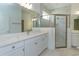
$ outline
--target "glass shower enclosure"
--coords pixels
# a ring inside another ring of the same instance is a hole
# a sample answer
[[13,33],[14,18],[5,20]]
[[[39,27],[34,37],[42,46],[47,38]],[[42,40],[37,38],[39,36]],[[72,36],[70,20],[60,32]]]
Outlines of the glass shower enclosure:
[[69,27],[69,15],[63,15],[59,14],[61,15],[57,14],[59,15],[54,14],[56,15],[48,15],[50,16],[46,15],[45,15],[39,18],[36,18],[35,22],[34,20],[33,22],[33,26],[36,27],[44,27],[51,28],[55,28],[55,47],[58,48],[62,48],[67,47],[67,27]]

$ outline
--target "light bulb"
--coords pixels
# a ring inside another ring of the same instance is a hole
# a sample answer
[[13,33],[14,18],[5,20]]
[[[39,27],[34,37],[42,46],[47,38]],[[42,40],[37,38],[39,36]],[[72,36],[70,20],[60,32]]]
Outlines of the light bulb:
[[79,14],[79,11],[76,11],[75,14]]

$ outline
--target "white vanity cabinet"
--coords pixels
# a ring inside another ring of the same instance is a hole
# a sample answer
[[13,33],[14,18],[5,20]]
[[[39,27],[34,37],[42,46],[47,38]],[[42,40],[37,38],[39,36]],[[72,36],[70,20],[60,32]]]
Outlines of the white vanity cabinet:
[[24,48],[25,47],[21,47],[16,50],[17,52],[17,56],[24,56],[24,51],[25,53]]
[[79,47],[79,33],[72,33],[72,46]]
[[[31,37],[28,38],[26,37],[26,38],[24,38],[24,39],[22,38],[23,40],[20,41],[18,40],[17,42],[16,41],[15,42],[9,41],[9,43],[11,43],[11,44],[6,44],[7,42],[5,42],[5,46],[0,47],[0,56],[37,56],[40,55],[42,53],[42,51],[47,48],[48,41],[47,40],[48,40],[48,34],[46,33],[38,35]],[[21,38],[20,38],[21,39]],[[12,43],[11,42],[12,42]]]
[[24,49],[23,51],[24,47],[20,47],[20,48],[12,50],[12,51],[5,52],[5,53],[1,55],[5,56],[24,56]]
[[28,56],[33,56],[38,55],[39,50],[38,52],[37,49],[38,51],[38,39],[39,41],[38,37],[33,37],[35,38],[31,38],[31,39],[27,41],[26,39],[25,44],[25,55]]
[[0,48],[0,55],[3,56],[20,56],[24,55],[24,41],[20,42],[19,42],[5,46]]
[[40,55],[41,52],[46,48],[47,48],[47,42],[48,34],[45,34],[41,35],[31,38],[30,39],[25,41],[25,55],[28,56],[35,56]]

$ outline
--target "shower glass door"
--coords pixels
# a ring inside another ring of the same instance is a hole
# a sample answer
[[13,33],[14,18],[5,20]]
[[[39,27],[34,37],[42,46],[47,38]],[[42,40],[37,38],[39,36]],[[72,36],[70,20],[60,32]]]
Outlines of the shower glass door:
[[56,34],[55,32],[56,36],[55,38],[57,39],[55,40],[56,42],[55,41],[56,45],[55,43],[57,49],[58,48],[66,47],[67,43],[66,45],[67,41],[66,43],[67,39],[66,41],[66,33],[67,35],[66,30],[66,21],[67,17],[66,19],[67,16],[56,15],[55,21],[56,19],[55,23],[56,27]]

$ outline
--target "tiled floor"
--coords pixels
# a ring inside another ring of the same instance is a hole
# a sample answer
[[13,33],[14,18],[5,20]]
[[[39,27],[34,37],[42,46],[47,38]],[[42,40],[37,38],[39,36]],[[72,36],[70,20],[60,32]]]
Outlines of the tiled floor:
[[61,48],[54,50],[50,50],[46,49],[41,55],[42,56],[79,56],[79,49],[73,48],[70,49],[66,48]]

